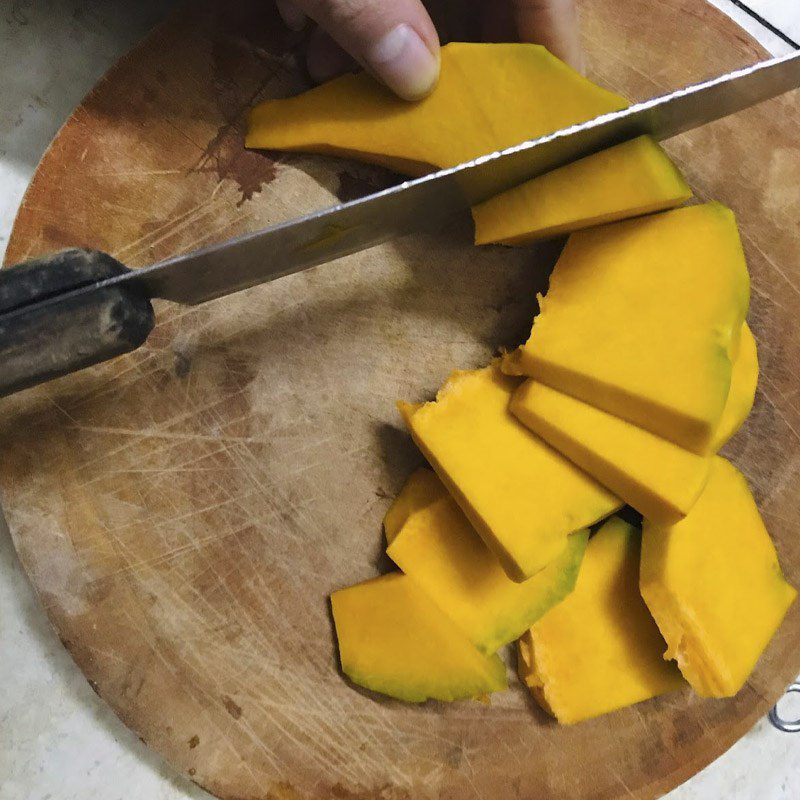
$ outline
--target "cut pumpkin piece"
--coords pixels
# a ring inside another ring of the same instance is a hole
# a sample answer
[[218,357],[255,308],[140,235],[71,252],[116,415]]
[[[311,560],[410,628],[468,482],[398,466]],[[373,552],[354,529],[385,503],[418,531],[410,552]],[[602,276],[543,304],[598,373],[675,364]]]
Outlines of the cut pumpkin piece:
[[562,553],[570,534],[587,527],[621,507],[620,500],[527,429],[508,410],[509,399],[520,381],[502,374],[497,361],[478,371],[454,371],[433,402],[417,405],[398,403],[411,435],[460,507],[512,580],[525,581]]
[[744,478],[732,464],[718,456],[713,458],[708,484],[688,516],[673,526],[662,527],[646,521],[644,527],[640,582],[642,594],[667,643],[666,658],[675,659],[680,670],[697,693],[707,697],[732,697],[744,684],[797,594],[782,575],[775,550]]
[[708,476],[710,459],[680,447],[633,424],[533,380],[528,380],[514,393],[510,405],[511,412],[527,427],[646,517],[667,524],[677,521],[688,513],[698,498]]
[[[626,100],[591,83],[539,46],[528,44],[491,44],[451,43],[441,49],[441,73],[438,85],[428,97],[414,104],[399,99],[366,73],[344,75],[295,97],[266,101],[252,110],[246,141],[246,147],[311,152],[344,156],[385,166],[405,174],[419,175],[504,148],[626,106]],[[502,193],[476,214],[480,242],[522,237],[532,239],[679,204],[692,194],[666,155],[655,142],[649,140],[589,157],[524,185],[518,191]]]
[[732,354],[736,351],[749,300],[749,278],[733,213],[716,202],[678,209],[573,234],[558,261],[527,343],[504,358],[504,369],[511,374],[523,374],[631,422],[692,451],[707,455],[720,422],[731,384]]
[[422,702],[428,699],[449,701],[479,697],[507,688],[506,668],[498,657],[481,655],[458,628],[442,613],[413,581],[401,573],[391,573],[332,593],[331,600],[342,670],[357,685],[408,702]]
[[570,724],[601,715],[679,688],[684,685],[678,670],[662,658],[664,642],[638,591],[640,532],[616,516],[605,523],[589,542],[574,591],[560,604],[548,612],[519,640],[519,673],[540,705],[563,724]]
[[528,44],[495,44],[451,43],[441,49],[441,73],[436,89],[425,99],[412,103],[399,99],[367,73],[346,74],[295,97],[267,101],[252,109],[246,140],[246,147],[313,152],[340,155],[386,166],[406,174],[421,175],[436,167],[451,166],[626,106],[626,100],[595,85],[540,46]]
[[692,192],[679,171],[652,137],[642,136],[562,167],[497,195],[473,208],[476,244],[499,243],[509,245],[524,245],[539,239],[671,208],[691,198]]
[[[514,392],[509,408],[521,422],[651,521],[663,524],[677,522],[687,514],[699,496],[706,481],[710,465],[709,457],[697,455],[644,429],[540,383],[530,380]],[[746,322],[742,328],[740,348],[733,366],[731,386],[719,427],[714,437],[713,445],[717,450],[738,430],[752,407],[758,371],[755,340]]]
[[404,524],[387,549],[387,554],[456,624],[482,653],[490,654],[519,637],[527,628],[573,590],[588,538],[588,530],[568,536],[566,547],[547,566],[525,582],[517,583],[510,579],[436,476],[428,470],[419,470],[411,476],[397,500],[410,506],[415,503],[423,471],[441,486],[441,498],[432,504],[424,501],[408,515]]
[[759,369],[756,339],[746,322],[742,327],[738,350],[732,367],[731,386],[719,425],[711,443],[711,452],[718,452],[740,428],[751,412],[757,387]]

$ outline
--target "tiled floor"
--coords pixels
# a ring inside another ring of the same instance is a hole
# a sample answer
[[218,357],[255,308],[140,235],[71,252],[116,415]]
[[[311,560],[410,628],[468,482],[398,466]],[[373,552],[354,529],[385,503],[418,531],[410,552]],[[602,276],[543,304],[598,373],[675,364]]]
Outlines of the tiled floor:
[[[183,800],[208,798],[206,794],[178,776],[137,740],[94,694],[49,627],[18,564],[9,537],[0,520],[0,800]],[[40,155],[62,121],[109,64],[141,35],[170,4],[167,0],[109,0],[105,3],[70,0],[36,3],[25,0],[1,0],[0,11],[0,257],[3,252],[15,211]],[[764,721],[725,755],[668,797],[672,800],[706,800],[723,797],[738,800],[796,800],[800,795],[800,735],[780,734]],[[800,0],[748,0],[748,5],[793,40],[800,43]],[[710,0],[746,27],[773,53],[789,51],[790,44],[766,30],[730,0]],[[785,710],[786,716],[800,716],[799,704]]]

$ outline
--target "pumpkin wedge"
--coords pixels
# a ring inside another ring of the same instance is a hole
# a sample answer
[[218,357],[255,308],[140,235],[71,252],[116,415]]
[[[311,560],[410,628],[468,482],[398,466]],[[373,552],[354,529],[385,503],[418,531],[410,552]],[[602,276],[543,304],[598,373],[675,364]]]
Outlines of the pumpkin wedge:
[[399,99],[366,72],[346,74],[296,96],[263,102],[252,110],[246,140],[247,147],[335,154],[379,164],[416,176],[438,167],[451,166],[503,147],[507,147],[628,105],[622,97],[597,86],[539,46],[528,44],[483,44],[454,42],[442,47],[440,79],[432,94],[414,104]]
[[650,137],[642,136],[562,167],[493,197],[473,207],[476,245],[498,243],[515,246],[528,244],[536,240],[671,208],[691,198],[692,192],[679,171],[658,144]]
[[506,372],[525,375],[633,423],[696,453],[708,454],[721,419],[731,383],[732,362],[749,302],[749,278],[733,212],[716,202],[669,211],[573,234],[557,263],[527,343],[503,359]]
[[[440,83],[428,97],[413,104],[399,99],[366,73],[348,74],[294,97],[266,101],[252,110],[246,140],[246,147],[332,154],[378,164],[405,174],[420,175],[437,168],[447,167],[628,105],[624,99],[591,83],[540,46],[528,44],[480,44],[455,42],[442,47]],[[588,158],[529,183],[514,193],[502,193],[477,215],[481,242],[498,241],[503,237],[528,240],[680,204],[691,194],[670,160],[655,142],[649,141]]]
[[528,380],[514,393],[509,407],[512,413],[527,427],[646,517],[668,524],[684,517],[696,502],[708,477],[709,458],[692,452],[635,425],[536,381]]
[[708,482],[697,503],[685,519],[666,528],[645,520],[640,575],[641,593],[667,643],[665,658],[676,660],[681,672],[697,693],[707,697],[732,697],[744,684],[797,594],[784,578],[774,548],[743,475],[731,464],[719,456],[713,458]]
[[684,685],[678,669],[661,658],[664,642],[638,591],[640,532],[616,516],[605,523],[589,542],[574,591],[561,603],[547,613],[519,640],[519,674],[540,705],[563,724],[570,724],[601,715],[679,688]]
[[507,688],[506,668],[498,657],[481,655],[447,616],[436,607],[415,582],[398,571],[335,592],[330,596],[338,643],[342,671],[355,683],[365,688],[408,702],[422,702],[428,699],[449,701],[478,697]]
[[428,470],[419,470],[411,476],[395,503],[414,505],[419,498],[420,473],[426,473],[441,486],[441,498],[432,503],[423,501],[408,514],[399,532],[393,531],[391,519],[384,524],[389,545],[387,554],[465,634],[481,653],[490,654],[517,638],[547,611],[573,590],[588,538],[588,530],[570,535],[562,552],[545,567],[525,582],[517,583],[510,579],[436,476]]
[[[676,522],[688,513],[698,498],[708,477],[710,458],[698,455],[629,422],[535,381],[529,379],[513,394],[509,408],[521,422],[651,521],[666,524]],[[752,407],[758,369],[754,338],[746,322],[741,332],[741,346],[733,366],[731,386],[718,431],[714,437],[714,447],[720,447],[740,426]]]
[[509,399],[521,381],[502,374],[497,360],[484,369],[454,372],[439,392],[435,402],[398,405],[412,437],[459,506],[512,580],[523,581],[531,577],[564,551],[568,535],[593,524],[622,506],[621,501],[522,425],[508,410]]

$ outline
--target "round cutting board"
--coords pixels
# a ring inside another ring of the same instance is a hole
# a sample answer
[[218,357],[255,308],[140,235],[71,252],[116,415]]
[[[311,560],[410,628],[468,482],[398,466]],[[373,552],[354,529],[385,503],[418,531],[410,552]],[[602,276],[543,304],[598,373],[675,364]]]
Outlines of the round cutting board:
[[[327,594],[384,569],[380,523],[384,510],[420,457],[402,429],[393,401],[429,397],[454,367],[475,367],[524,336],[557,245],[528,249],[472,248],[469,224],[459,223],[439,235],[408,238],[196,309],[159,305],[158,325],[146,347],[128,357],[2,401],[0,478],[5,508],[19,555],[55,628],[94,688],[148,744],[210,791],[229,800],[653,797],[673,787],[719,755],[761,717],[800,668],[800,608],[793,609],[742,692],[730,701],[702,701],[687,690],[573,727],[559,727],[538,710],[516,681],[488,707],[477,703],[403,705],[354,689],[339,674]],[[11,262],[70,245],[96,246],[135,266],[366,192],[393,180],[386,172],[334,159],[245,152],[242,146],[245,111],[259,99],[302,89],[301,37],[280,28],[267,0],[188,4],[117,65],[76,110],[45,155],[20,210],[6,258]],[[800,245],[796,222],[800,206],[799,113],[796,96],[777,100],[675,140],[668,146],[701,198],[715,198],[735,208],[754,280],[751,319],[760,347],[762,378],[754,414],[727,450],[751,481],[790,580],[800,584],[799,475]],[[581,7],[592,78],[636,100],[756,60],[765,54],[742,30],[702,0],[585,0]],[[455,39],[469,34],[446,12],[439,20]]]

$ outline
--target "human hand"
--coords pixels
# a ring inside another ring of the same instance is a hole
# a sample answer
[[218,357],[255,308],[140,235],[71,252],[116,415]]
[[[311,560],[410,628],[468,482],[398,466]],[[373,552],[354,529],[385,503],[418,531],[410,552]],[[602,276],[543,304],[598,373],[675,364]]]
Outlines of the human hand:
[[[352,68],[357,61],[402,98],[412,100],[422,98],[434,88],[439,72],[439,38],[431,19],[420,0],[276,0],[280,14],[289,27],[299,31],[311,18],[318,26],[312,34],[307,55],[309,72],[314,80],[323,81]],[[582,60],[574,0],[472,0],[482,18],[484,37],[493,41],[526,41],[545,45],[551,52],[581,70]]]

